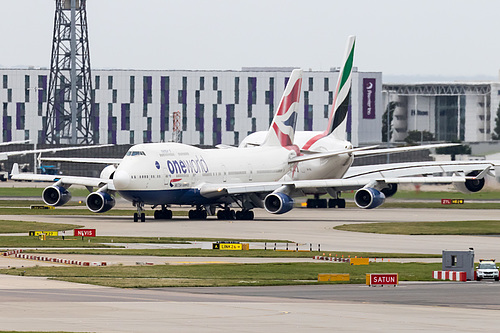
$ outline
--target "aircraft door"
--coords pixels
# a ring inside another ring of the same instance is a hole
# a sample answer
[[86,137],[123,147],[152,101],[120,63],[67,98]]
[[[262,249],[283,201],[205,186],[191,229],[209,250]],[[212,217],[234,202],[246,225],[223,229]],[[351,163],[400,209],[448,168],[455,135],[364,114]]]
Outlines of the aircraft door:
[[222,174],[223,178],[223,182],[227,182],[227,170],[225,165],[221,165]]
[[253,166],[250,162],[248,165],[249,170],[248,173],[248,179],[250,182],[253,181]]

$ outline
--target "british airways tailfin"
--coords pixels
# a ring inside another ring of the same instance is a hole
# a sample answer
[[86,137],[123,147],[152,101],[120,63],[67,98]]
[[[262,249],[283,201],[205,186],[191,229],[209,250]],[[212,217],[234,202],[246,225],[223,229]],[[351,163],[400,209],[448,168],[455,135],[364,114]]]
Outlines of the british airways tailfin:
[[262,146],[281,146],[285,147],[293,145],[297,116],[297,110],[301,92],[302,74],[302,70],[298,69],[292,70],[292,72],[270,127]]
[[346,128],[348,108],[350,99],[352,75],[355,41],[355,36],[349,36],[342,66],[340,70],[331,111],[329,117],[327,129],[322,133],[310,139],[302,148],[306,150],[310,148],[315,142],[324,137],[331,135],[340,140],[345,140],[346,134]]

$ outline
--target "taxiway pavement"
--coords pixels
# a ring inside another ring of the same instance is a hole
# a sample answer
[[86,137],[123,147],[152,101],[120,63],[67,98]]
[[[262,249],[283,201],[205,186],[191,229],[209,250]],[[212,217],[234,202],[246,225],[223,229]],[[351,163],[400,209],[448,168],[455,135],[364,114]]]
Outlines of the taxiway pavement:
[[[211,288],[166,288],[143,290],[128,290],[75,284],[41,278],[0,276],[0,321],[3,330],[122,332],[219,332],[223,330],[236,330],[240,332],[270,331],[275,332],[300,332],[363,331],[376,332],[399,331],[414,332],[423,330],[449,332],[496,331],[500,325],[500,283],[488,282],[467,282],[403,283],[398,287],[371,288],[358,285],[330,285],[283,287]],[[334,226],[344,223],[473,220],[498,220],[500,210],[412,209],[381,209],[368,211],[355,209],[335,210],[318,210],[296,209],[287,214],[274,217],[258,209],[255,221],[191,221],[186,218],[177,218],[172,221],[156,221],[151,219],[144,223],[133,223],[130,217],[90,216],[6,216],[2,218],[35,221],[80,224],[97,230],[98,235],[133,236],[158,236],[243,238],[288,240],[295,242],[320,244],[324,251],[355,251],[439,253],[443,250],[467,250],[470,246],[475,249],[476,257],[500,258],[500,242],[498,237],[484,236],[414,236],[353,233],[335,230]]]

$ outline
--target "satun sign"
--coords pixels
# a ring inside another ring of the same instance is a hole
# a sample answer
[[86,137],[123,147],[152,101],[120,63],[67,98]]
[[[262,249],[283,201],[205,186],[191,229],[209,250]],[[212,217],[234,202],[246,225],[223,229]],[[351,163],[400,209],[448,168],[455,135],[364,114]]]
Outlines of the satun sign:
[[398,285],[399,281],[398,277],[398,273],[386,273],[384,274],[366,274],[366,284],[370,286],[382,285]]
[[74,229],[74,236],[89,237],[96,237],[96,229]]

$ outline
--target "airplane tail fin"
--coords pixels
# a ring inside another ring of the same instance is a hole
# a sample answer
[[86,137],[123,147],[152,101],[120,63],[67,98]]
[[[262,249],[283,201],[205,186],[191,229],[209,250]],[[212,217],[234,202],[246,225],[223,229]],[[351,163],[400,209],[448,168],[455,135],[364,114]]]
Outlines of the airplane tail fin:
[[344,140],[346,135],[346,121],[351,90],[352,74],[355,43],[355,36],[349,36],[343,62],[338,79],[331,112],[329,118],[328,127],[325,134],[335,136],[336,138]]
[[285,147],[293,145],[297,116],[297,110],[301,92],[302,74],[302,69],[295,69],[292,72],[289,80],[283,94],[279,105],[262,146],[281,146]]
[[304,150],[310,149],[312,145],[322,138],[331,135],[340,140],[345,140],[346,136],[346,121],[350,96],[353,64],[355,40],[355,36],[349,36],[343,63],[339,74],[332,107],[329,117],[327,129],[322,133],[317,135],[309,140],[302,148]]

